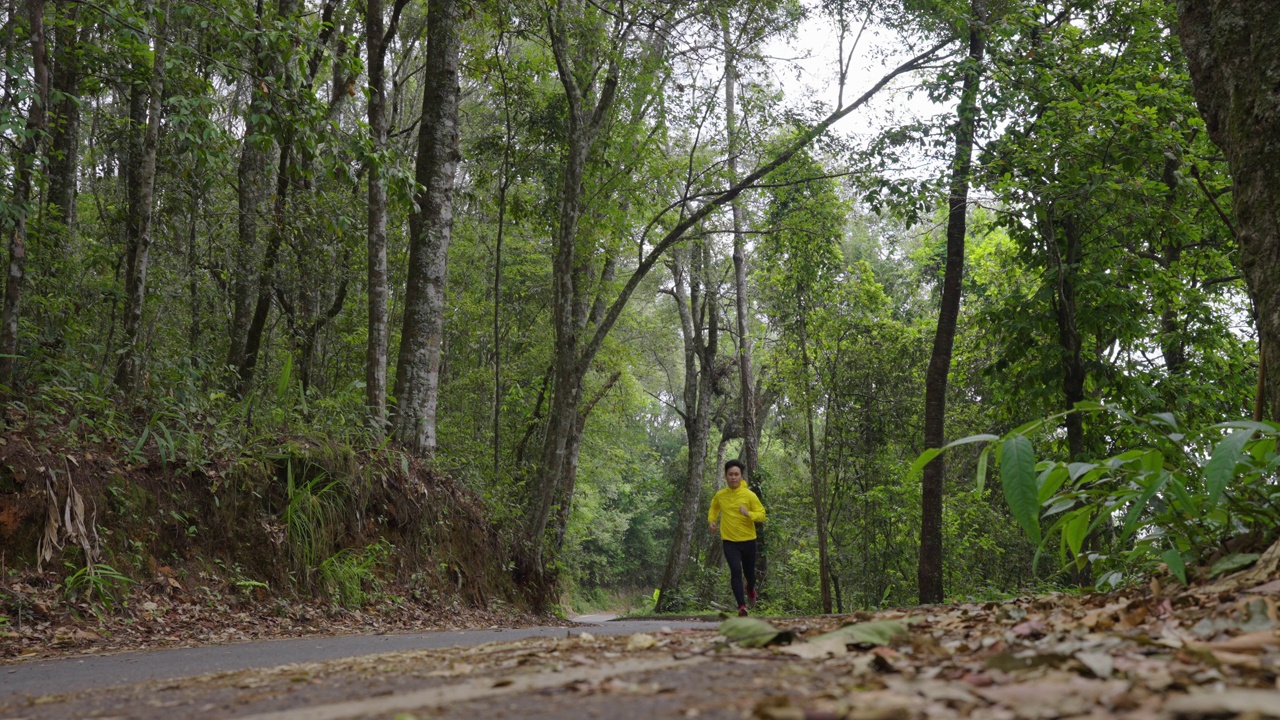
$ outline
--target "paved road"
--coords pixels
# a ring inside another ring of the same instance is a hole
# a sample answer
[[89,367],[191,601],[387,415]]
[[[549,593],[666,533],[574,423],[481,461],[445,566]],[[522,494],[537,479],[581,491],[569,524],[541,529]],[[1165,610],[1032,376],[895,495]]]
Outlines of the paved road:
[[575,622],[565,626],[518,629],[451,631],[422,633],[289,639],[41,661],[0,667],[0,698],[12,695],[42,696],[152,680],[192,676],[212,672],[276,666],[302,662],[317,662],[379,653],[473,645],[539,636],[554,637],[585,630],[594,634],[626,634],[657,631],[663,628],[715,628],[713,623],[684,621],[612,621],[616,616],[597,615],[577,617]]

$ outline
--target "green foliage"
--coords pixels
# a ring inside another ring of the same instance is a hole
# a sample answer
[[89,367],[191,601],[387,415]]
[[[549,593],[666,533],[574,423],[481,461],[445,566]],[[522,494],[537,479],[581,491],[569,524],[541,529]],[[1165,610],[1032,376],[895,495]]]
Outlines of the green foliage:
[[395,548],[381,541],[360,549],[345,548],[322,561],[318,569],[320,581],[329,593],[343,606],[349,609],[356,609],[365,605],[369,595],[367,588],[377,588],[378,582],[375,572],[379,565],[385,562]]
[[[1232,537],[1253,532],[1265,537],[1280,523],[1280,491],[1275,482],[1280,456],[1276,449],[1280,425],[1247,421],[1220,423],[1196,432],[1185,431],[1173,414],[1136,415],[1108,405],[1080,404],[1072,413],[1108,413],[1131,435],[1143,438],[1146,443],[1099,462],[1034,461],[1031,434],[1051,426],[1067,414],[1062,413],[1020,427],[1001,438],[998,459],[1005,482],[1005,500],[1028,534],[1043,549],[1056,536],[1064,568],[1090,565],[1101,586],[1115,586],[1140,579],[1162,561],[1184,585],[1188,580],[1187,561],[1200,564]],[[1254,553],[1232,553],[1219,558],[1208,572],[1210,577],[1249,565],[1259,557]],[[1096,538],[1095,547],[1085,548],[1088,538]]]
[[68,599],[74,601],[82,598],[87,601],[96,603],[108,610],[123,600],[129,589],[136,582],[109,565],[100,562],[73,570],[63,581],[63,591]]

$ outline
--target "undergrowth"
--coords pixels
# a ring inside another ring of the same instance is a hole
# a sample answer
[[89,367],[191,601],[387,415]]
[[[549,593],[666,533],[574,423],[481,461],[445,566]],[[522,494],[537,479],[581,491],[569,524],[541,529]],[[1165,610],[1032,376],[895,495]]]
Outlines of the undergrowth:
[[386,576],[426,589],[413,594],[432,603],[458,597],[474,607],[497,601],[521,605],[541,603],[521,596],[509,574],[512,550],[489,523],[479,498],[388,444],[364,424],[363,400],[357,388],[321,397],[304,395],[286,360],[271,388],[234,399],[197,366],[167,366],[166,391],[129,399],[117,395],[108,377],[74,362],[56,369],[4,406],[5,432],[0,450],[5,482],[0,487],[0,539],[7,548],[6,564],[19,570],[37,567],[36,542],[54,526],[63,534],[63,508],[82,496],[85,521],[101,540],[99,563],[77,556],[60,581],[68,600],[85,600],[108,612],[119,604],[131,585],[163,573],[195,575],[210,568],[244,596],[288,593],[323,596],[346,608],[360,608],[378,592]]

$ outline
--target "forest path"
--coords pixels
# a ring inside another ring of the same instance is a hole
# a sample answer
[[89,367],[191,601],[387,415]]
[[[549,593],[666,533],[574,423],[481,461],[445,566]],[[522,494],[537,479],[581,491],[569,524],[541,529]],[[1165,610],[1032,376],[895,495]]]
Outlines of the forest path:
[[0,707],[20,696],[32,697],[71,693],[126,684],[188,677],[209,673],[265,668],[297,663],[316,663],[377,654],[422,650],[468,647],[499,641],[512,641],[538,637],[555,638],[586,631],[598,635],[650,633],[664,629],[715,629],[713,623],[680,621],[612,621],[617,615],[579,616],[562,626],[392,634],[299,638],[69,658],[0,667]]

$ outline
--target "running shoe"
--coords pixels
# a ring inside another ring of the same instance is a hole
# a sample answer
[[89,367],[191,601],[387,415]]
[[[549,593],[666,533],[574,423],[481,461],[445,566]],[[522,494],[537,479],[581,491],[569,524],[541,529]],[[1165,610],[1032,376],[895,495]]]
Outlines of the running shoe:
[[748,615],[748,611],[746,605],[741,605],[738,609],[738,615],[744,617]]

